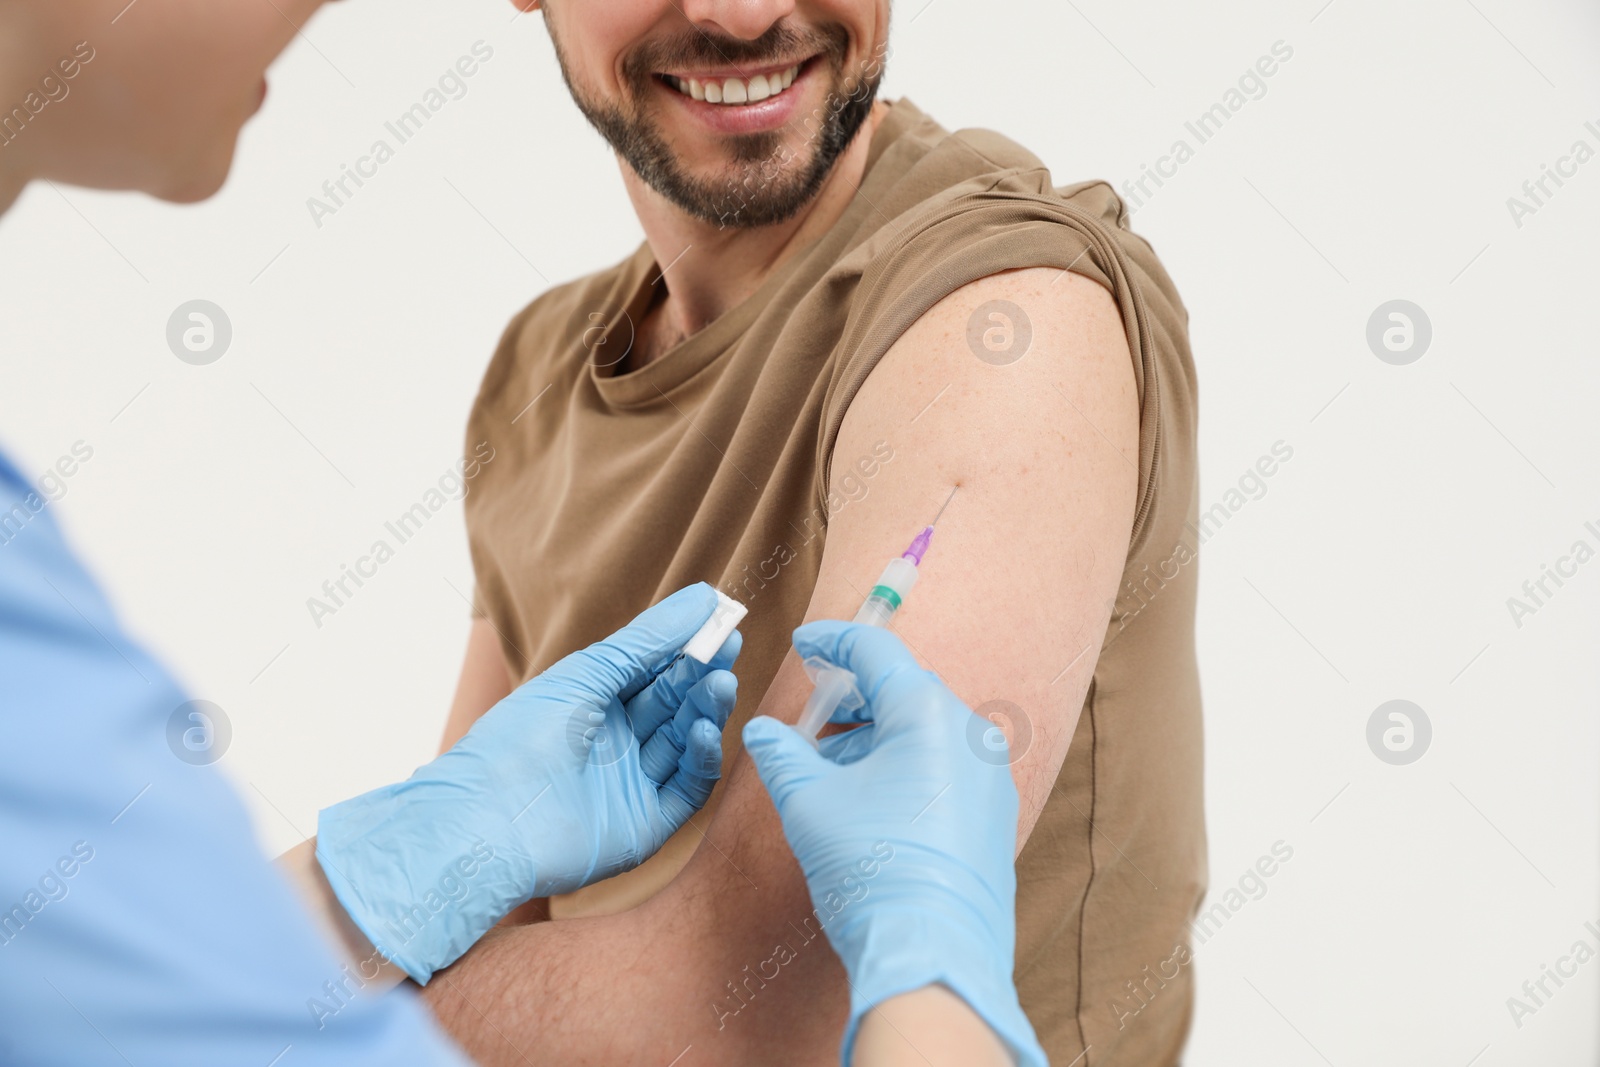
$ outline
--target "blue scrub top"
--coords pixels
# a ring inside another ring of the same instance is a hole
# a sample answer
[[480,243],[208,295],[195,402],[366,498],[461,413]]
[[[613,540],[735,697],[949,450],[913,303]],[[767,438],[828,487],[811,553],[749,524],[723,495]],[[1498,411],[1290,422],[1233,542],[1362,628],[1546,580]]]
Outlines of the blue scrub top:
[[[66,546],[44,498],[0,455],[0,976],[0,1062],[36,1065],[235,1065],[466,1064],[409,993],[356,997],[357,981],[321,938],[287,884],[258,852],[247,813],[215,767],[180,760],[184,729],[169,743],[169,719],[188,699],[164,669],[123,633],[104,595]],[[178,726],[204,730],[184,713]]]

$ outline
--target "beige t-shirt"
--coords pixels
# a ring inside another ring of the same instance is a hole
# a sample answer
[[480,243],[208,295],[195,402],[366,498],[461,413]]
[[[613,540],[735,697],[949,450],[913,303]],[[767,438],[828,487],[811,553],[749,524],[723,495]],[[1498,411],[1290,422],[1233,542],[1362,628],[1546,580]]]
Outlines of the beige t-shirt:
[[[660,274],[647,245],[615,267],[544,293],[513,321],[488,369],[468,427],[468,451],[487,441],[496,451],[465,501],[481,611],[495,622],[512,675],[526,679],[572,650],[602,638],[670,591],[706,579],[748,604],[739,701],[726,735],[730,761],[806,610],[820,567],[828,517],[870,472],[830,467],[834,443],[850,402],[879,359],[912,323],[960,286],[1008,268],[1067,268],[1104,286],[1116,300],[1129,341],[1140,401],[1139,494],[1122,589],[1069,752],[1049,801],[1018,860],[1017,981],[1023,1003],[1054,1063],[1173,1064],[1187,1029],[1193,990],[1188,928],[1205,884],[1200,702],[1194,650],[1195,388],[1184,307],[1150,246],[1127,230],[1123,203],[1100,181],[1056,189],[1040,160],[1001,135],[978,129],[949,134],[904,99],[893,104],[873,136],[866,178],[834,228],[773,273],[754,295],[641,369],[614,375]],[[700,837],[687,830],[640,870],[551,903],[556,917],[619,910],[653,893],[685,864]]]

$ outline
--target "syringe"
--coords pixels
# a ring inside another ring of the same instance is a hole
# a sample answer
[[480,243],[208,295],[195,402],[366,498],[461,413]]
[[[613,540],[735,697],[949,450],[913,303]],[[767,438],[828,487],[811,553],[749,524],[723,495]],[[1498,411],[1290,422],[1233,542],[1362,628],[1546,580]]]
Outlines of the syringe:
[[[885,628],[916,583],[919,566],[930,545],[935,525],[956,492],[953,488],[951,495],[936,515],[933,523],[924,528],[902,554],[890,560],[853,619],[856,623]],[[816,746],[818,733],[840,706],[852,709],[863,702],[854,673],[816,657],[808,657],[802,663],[815,686],[795,726],[798,733]]]
[[930,543],[935,528],[929,524],[913,541],[905,552],[889,561],[876,584],[862,604],[853,620],[857,623],[881,627],[886,625],[914,586],[918,576],[918,567]]

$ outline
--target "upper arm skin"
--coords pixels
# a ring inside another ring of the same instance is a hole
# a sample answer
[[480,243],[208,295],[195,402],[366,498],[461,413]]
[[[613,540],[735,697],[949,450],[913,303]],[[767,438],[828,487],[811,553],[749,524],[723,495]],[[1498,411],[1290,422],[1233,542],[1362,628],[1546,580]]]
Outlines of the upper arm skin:
[[[1076,724],[1127,552],[1136,496],[1137,402],[1128,345],[1111,296],[1092,282],[1053,270],[1028,269],[982,279],[949,296],[915,324],[881,361],[851,405],[833,452],[836,473],[888,441],[895,454],[870,480],[867,494],[834,514],[807,618],[850,618],[879,572],[959,485],[923,564],[919,584],[893,622],[913,652],[973,707],[1001,699],[1022,708],[1033,738],[1014,738],[1014,771],[1023,796],[1019,848],[1051,788]],[[848,1001],[842,968],[820,935],[806,942],[801,924],[812,915],[805,883],[751,762],[741,755],[730,768],[718,812],[692,821],[708,841],[666,890],[628,913],[496,930],[425,991],[444,1025],[484,1064],[671,1062],[692,1044],[695,1064],[835,1064]],[[967,321],[978,305],[998,297],[1024,307],[1034,329],[1031,349],[1016,363],[996,367],[975,357],[967,343]],[[765,694],[759,711],[793,722],[811,686],[792,653]]]
[[441,753],[453,747],[486,711],[511,693],[514,687],[503,657],[495,629],[486,617],[474,617],[460,676],[447,720],[440,748]]
[[[807,617],[849,618],[883,565],[957,490],[939,520],[915,589],[891,624],[918,658],[970,706],[1002,723],[1012,747],[1013,772],[1024,800],[1018,848],[1028,835],[1060,769],[1091,679],[1127,555],[1137,495],[1138,403],[1129,348],[1115,303],[1104,289],[1080,275],[1036,267],[981,279],[946,298],[904,335],[864,383],[843,424],[833,455],[833,471],[841,472],[879,440],[889,441],[895,457],[870,484],[865,500],[845,507],[830,525],[817,591]],[[982,304],[999,298],[1019,306],[1032,325],[1032,343],[1020,360],[1001,366],[978,359],[968,345],[968,321]]]

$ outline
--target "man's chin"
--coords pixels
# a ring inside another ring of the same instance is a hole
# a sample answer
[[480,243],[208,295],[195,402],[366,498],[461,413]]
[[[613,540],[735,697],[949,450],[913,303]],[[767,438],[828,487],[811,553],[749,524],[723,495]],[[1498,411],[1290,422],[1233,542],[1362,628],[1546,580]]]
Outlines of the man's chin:
[[691,158],[674,154],[669,167],[657,169],[645,180],[661,195],[688,214],[723,228],[754,229],[788,222],[815,199],[828,172],[820,170],[814,147],[800,154],[769,138],[761,138],[762,145],[747,141],[737,146],[724,146],[723,161],[714,167],[705,167],[705,156]]
[[790,189],[776,190],[768,186],[732,182],[719,188],[727,191],[704,191],[670,197],[680,209],[722,229],[759,229],[789,222],[815,199],[816,189]]

